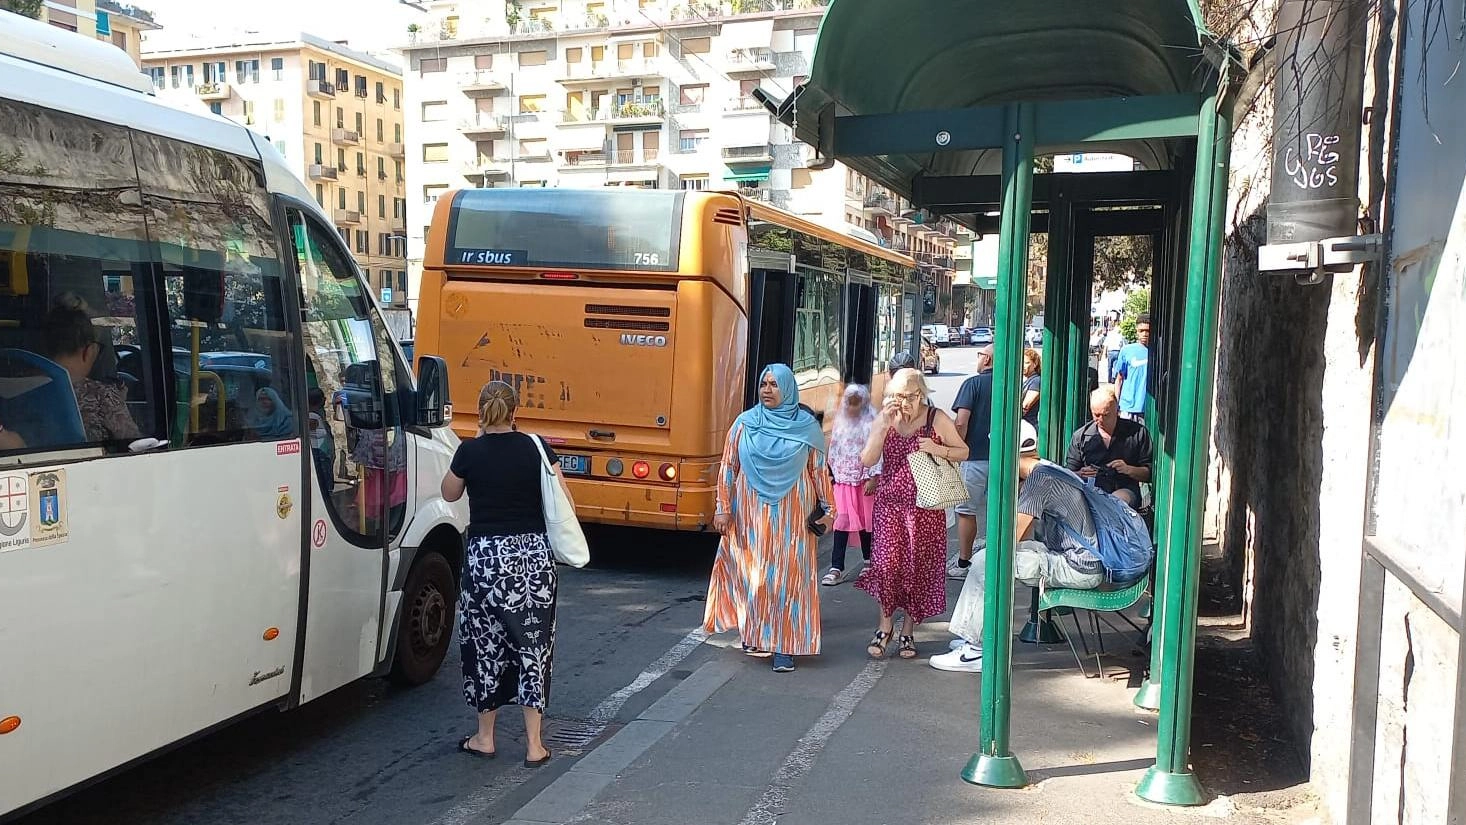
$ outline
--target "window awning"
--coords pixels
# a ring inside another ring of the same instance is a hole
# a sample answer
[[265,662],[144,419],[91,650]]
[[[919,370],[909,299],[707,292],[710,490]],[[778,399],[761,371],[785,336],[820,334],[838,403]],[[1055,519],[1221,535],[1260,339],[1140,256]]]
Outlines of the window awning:
[[771,164],[763,164],[759,165],[741,166],[737,169],[727,169],[723,180],[737,182],[754,182],[766,180],[770,176]]

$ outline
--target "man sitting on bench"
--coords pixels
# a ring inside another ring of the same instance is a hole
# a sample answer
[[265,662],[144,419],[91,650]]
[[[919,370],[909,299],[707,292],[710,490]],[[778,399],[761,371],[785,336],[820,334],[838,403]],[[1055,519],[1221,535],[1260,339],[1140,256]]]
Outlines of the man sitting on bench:
[[[1021,422],[1018,467],[1021,484],[1017,500],[1014,578],[1025,585],[1093,590],[1106,580],[1105,568],[1099,558],[1085,546],[1098,547],[1097,531],[1083,489],[1084,481],[1066,469],[1038,457],[1038,440],[1035,428],[1027,422]],[[949,653],[930,657],[933,668],[955,672],[979,672],[981,668],[980,622],[964,620],[982,615],[983,577],[969,575],[957,604],[950,629],[964,641]]]
[[1093,478],[1099,489],[1113,495],[1138,512],[1141,504],[1141,483],[1150,481],[1152,476],[1153,449],[1148,430],[1141,422],[1120,418],[1118,400],[1113,387],[1107,385],[1094,390],[1089,397],[1092,420],[1073,434],[1066,457],[1066,466],[1083,478]]

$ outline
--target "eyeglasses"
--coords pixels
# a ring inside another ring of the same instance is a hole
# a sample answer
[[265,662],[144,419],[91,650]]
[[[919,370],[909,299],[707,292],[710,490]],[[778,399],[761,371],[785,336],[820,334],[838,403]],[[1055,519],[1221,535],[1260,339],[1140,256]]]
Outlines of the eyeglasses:
[[920,392],[912,392],[910,393],[893,393],[892,397],[898,400],[908,402],[915,402],[923,398]]

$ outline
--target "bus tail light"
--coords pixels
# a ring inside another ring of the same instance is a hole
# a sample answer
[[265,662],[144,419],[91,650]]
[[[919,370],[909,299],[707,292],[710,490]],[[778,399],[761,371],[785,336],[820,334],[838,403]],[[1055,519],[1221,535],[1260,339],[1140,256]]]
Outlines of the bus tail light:
[[674,503],[662,503],[660,506],[661,511],[668,513],[677,513],[677,505]]
[[659,477],[665,481],[671,482],[676,480],[677,476],[677,468],[669,463],[665,463],[659,469]]
[[644,479],[648,477],[650,473],[650,467],[648,463],[644,461],[636,461],[632,466],[632,473],[635,478],[640,479]]
[[541,278],[547,280],[558,280],[563,281],[578,280],[579,274],[572,272],[552,271],[554,272],[542,272],[540,275]]
[[278,627],[268,627],[263,634],[263,639],[266,641],[274,641],[280,634]]
[[21,717],[12,715],[0,719],[0,735],[9,734],[18,728],[21,724]]
[[612,458],[607,461],[606,466],[607,473],[612,476],[618,477],[623,474],[625,468],[622,460],[618,458]]

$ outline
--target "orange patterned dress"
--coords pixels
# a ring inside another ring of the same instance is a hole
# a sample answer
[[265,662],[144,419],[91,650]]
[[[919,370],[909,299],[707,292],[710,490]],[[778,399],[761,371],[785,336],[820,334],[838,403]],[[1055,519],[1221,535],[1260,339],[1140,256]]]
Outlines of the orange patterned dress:
[[796,656],[819,654],[821,638],[817,538],[807,529],[806,520],[817,500],[828,503],[834,501],[829,474],[817,465],[818,455],[810,451],[807,469],[793,489],[774,505],[763,503],[738,467],[738,443],[743,428],[737,427],[729,436],[722,459],[717,491],[719,512],[731,514],[732,526],[722,539],[711,577],[703,628],[712,633],[737,630],[745,646]]

